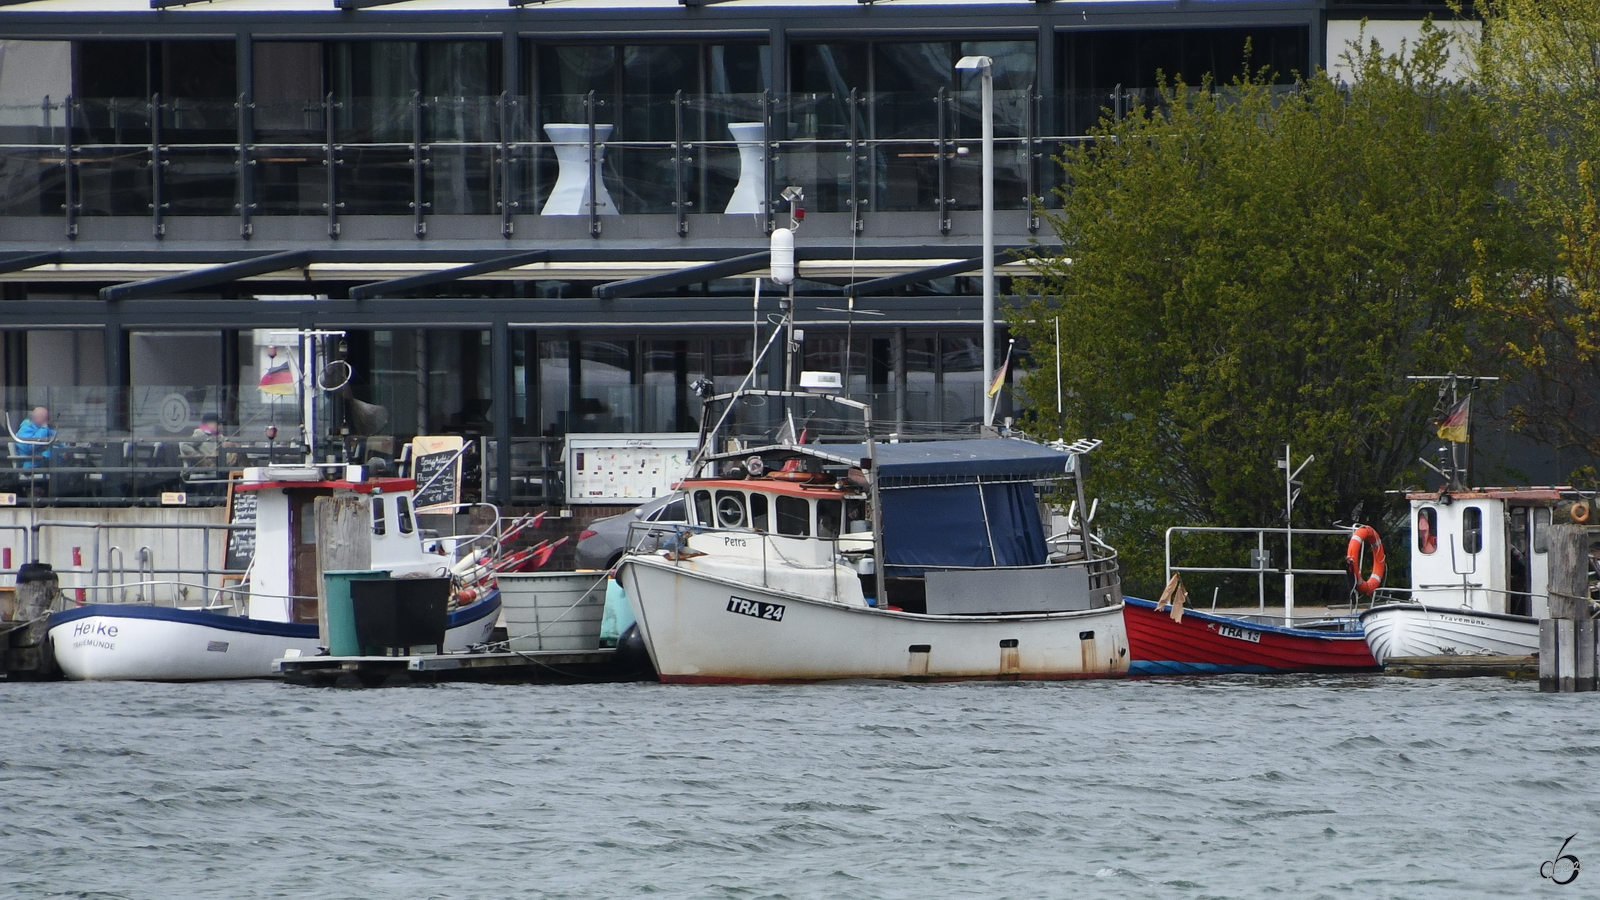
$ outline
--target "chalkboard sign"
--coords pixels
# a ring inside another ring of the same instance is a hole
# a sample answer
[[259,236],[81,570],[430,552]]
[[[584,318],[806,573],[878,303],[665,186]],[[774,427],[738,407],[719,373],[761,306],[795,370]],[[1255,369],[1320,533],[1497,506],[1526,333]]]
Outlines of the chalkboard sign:
[[412,443],[412,477],[416,483],[417,491],[412,501],[415,508],[422,511],[429,507],[455,504],[459,502],[461,493],[462,456],[463,442],[461,438],[452,436],[427,437],[419,436]]
[[[225,567],[230,570],[244,570],[248,568],[255,552],[256,542],[256,529],[252,528],[231,529],[228,536]],[[241,492],[230,490],[229,503],[229,524],[234,525],[256,525],[258,495],[252,491]]]

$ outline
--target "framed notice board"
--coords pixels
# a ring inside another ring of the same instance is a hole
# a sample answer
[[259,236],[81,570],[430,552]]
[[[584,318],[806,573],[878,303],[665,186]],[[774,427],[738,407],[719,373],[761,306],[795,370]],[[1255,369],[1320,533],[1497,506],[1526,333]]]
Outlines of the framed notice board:
[[419,512],[430,511],[429,507],[451,506],[460,502],[464,440],[461,436],[417,436],[411,443],[411,474],[417,485],[412,504]]
[[[257,520],[257,510],[258,494],[253,491],[238,491],[239,473],[232,473],[229,479],[227,520],[230,525],[245,525],[254,526]],[[254,527],[230,529],[227,537],[225,568],[232,570],[244,570],[248,568],[255,552],[256,542],[256,531]]]

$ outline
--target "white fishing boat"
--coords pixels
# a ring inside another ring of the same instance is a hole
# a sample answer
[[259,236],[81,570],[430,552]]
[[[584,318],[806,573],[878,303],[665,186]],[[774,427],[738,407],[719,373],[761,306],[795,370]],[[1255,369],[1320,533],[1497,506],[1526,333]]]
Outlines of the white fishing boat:
[[[1069,482],[1079,456],[1096,444],[1054,448],[1025,440],[994,438],[866,445],[801,444],[791,440],[697,456],[694,475],[680,485],[689,500],[689,525],[671,527],[663,550],[626,555],[618,576],[634,608],[639,631],[660,679],[669,682],[760,682],[841,679],[1059,679],[1124,675],[1129,664],[1116,552],[1095,539],[1050,540],[1042,523],[1040,488]],[[765,398],[794,402],[818,398],[797,392],[743,391],[711,398],[709,403]],[[870,434],[870,410],[853,400],[825,398],[862,412]],[[714,428],[702,446],[721,446]]]
[[355,498],[369,526],[367,554],[373,570],[393,577],[457,575],[442,651],[460,651],[488,641],[502,604],[492,573],[475,558],[459,565],[457,542],[425,538],[410,502],[416,483],[408,478],[365,478],[360,467],[339,467],[339,479],[327,479],[314,467],[282,466],[247,470],[236,491],[255,498],[254,552],[246,583],[234,587],[205,590],[203,604],[163,606],[152,603],[91,603],[51,614],[49,633],[56,661],[67,679],[185,681],[271,677],[275,658],[321,653],[326,644],[318,624],[317,534],[312,518],[318,497]]
[[1359,616],[1374,658],[1452,655],[1531,655],[1539,650],[1539,620],[1549,613],[1547,533],[1553,517],[1571,518],[1588,518],[1588,506],[1571,489],[1555,488],[1455,490],[1408,494],[1411,516],[1411,588],[1378,590],[1373,606]]

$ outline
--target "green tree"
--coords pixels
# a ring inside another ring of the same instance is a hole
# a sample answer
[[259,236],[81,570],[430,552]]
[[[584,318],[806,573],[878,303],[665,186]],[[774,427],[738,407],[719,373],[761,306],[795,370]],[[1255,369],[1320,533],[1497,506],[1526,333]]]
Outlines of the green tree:
[[1493,0],[1485,5],[1485,38],[1475,46],[1476,78],[1496,112],[1493,119],[1503,150],[1512,211],[1532,242],[1529,263],[1497,284],[1483,277],[1467,304],[1493,322],[1497,345],[1520,369],[1511,412],[1518,429],[1558,447],[1576,448],[1600,458],[1600,218],[1596,202],[1600,173],[1600,4],[1592,0]]
[[[1065,155],[1064,209],[1049,218],[1063,248],[1039,261],[1041,273],[1009,320],[1043,362],[1022,383],[1035,433],[1094,436],[1107,442],[1092,458],[1093,488],[1111,504],[1099,524],[1122,549],[1134,590],[1151,590],[1160,580],[1162,531],[1172,525],[1282,525],[1283,485],[1274,461],[1292,441],[1297,458],[1315,453],[1294,518],[1301,527],[1325,527],[1336,520],[1395,524],[1397,504],[1384,496],[1416,475],[1418,450],[1424,446],[1433,394],[1406,384],[1404,375],[1461,370],[1473,362],[1473,327],[1459,306],[1474,267],[1486,265],[1473,240],[1495,234],[1497,157],[1480,97],[1441,78],[1448,42],[1432,30],[1402,59],[1357,53],[1354,86],[1337,85],[1321,74],[1285,88],[1261,73],[1224,86],[1171,84],[1160,107],[1101,124],[1094,141]],[[1055,318],[1060,318],[1064,415],[1056,417]]]

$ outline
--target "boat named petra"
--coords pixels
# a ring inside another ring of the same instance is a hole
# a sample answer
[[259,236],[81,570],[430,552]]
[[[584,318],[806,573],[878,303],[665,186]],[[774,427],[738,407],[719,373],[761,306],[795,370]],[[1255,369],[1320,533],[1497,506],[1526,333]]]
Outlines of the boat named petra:
[[[712,427],[681,490],[688,499],[689,524],[655,537],[663,549],[625,555],[618,574],[637,617],[637,627],[660,679],[669,682],[767,682],[842,679],[1061,679],[1125,675],[1129,661],[1117,557],[1083,525],[1072,534],[1047,535],[1040,492],[1076,483],[1079,510],[1084,509],[1081,457],[1099,442],[1053,447],[1011,437],[911,443],[805,444],[791,438],[749,448],[724,442]],[[872,434],[870,409],[854,400],[793,392],[748,390],[709,398],[707,410],[715,403],[824,400],[859,411]]]
[[128,603],[91,603],[51,614],[49,635],[57,663],[67,679],[189,681],[271,677],[273,659],[318,653],[321,644],[317,605],[319,579],[314,511],[318,497],[352,498],[369,527],[367,555],[373,569],[393,576],[456,576],[442,651],[459,651],[488,640],[502,605],[491,571],[474,563],[463,568],[454,557],[460,542],[425,538],[410,502],[416,482],[408,478],[366,478],[360,466],[338,467],[336,479],[325,478],[318,467],[274,466],[246,470],[235,491],[255,498],[254,553],[245,584],[207,592],[206,603],[194,606],[162,606]]

